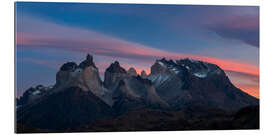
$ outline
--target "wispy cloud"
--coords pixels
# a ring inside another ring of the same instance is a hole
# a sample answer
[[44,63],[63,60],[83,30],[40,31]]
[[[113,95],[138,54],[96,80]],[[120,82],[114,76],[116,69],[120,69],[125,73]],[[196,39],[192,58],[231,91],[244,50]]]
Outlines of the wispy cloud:
[[250,74],[239,72],[227,70],[225,71],[228,75],[232,76],[236,76],[240,78],[242,78],[248,80],[250,80],[248,81],[254,83],[252,84],[257,84],[258,86],[259,82],[259,75]]
[[[105,35],[95,31],[69,27],[42,21],[36,20],[29,21],[25,22],[22,27],[31,27],[31,33],[23,30],[16,33],[16,44],[23,46],[34,46],[52,48],[71,51],[90,53],[97,55],[115,57],[113,58],[118,58],[135,60],[139,61],[143,63],[150,63],[154,60],[158,58],[165,57],[172,59],[178,59],[188,57],[195,59],[203,60],[208,62],[218,64],[222,69],[257,75],[259,74],[259,68],[256,66],[247,63],[217,58],[202,56],[191,54],[180,53],[170,52],[154,48],[138,43],[136,43]],[[47,28],[45,32],[40,32],[39,29],[40,27]],[[76,35],[84,35],[82,36],[70,36],[75,34]],[[63,31],[60,34],[59,31]],[[32,25],[30,24],[35,23]]]
[[242,72],[252,74],[258,74],[258,67],[247,63],[228,60],[203,56],[199,56],[191,54],[177,53],[165,51],[149,47],[143,45],[122,40],[104,36],[103,38],[97,39],[91,39],[77,38],[73,39],[69,38],[45,37],[34,36],[34,35],[30,36],[27,34],[21,33],[17,33],[17,44],[25,46],[35,46],[52,48],[68,50],[69,51],[73,51],[89,53],[89,52],[98,55],[109,56],[117,58],[124,58],[128,59],[139,60],[146,63],[153,62],[153,60],[158,58],[165,57],[172,59],[178,59],[188,57],[195,59],[203,60],[209,62],[214,63],[218,65],[226,70],[230,70],[238,72]]
[[[66,26],[61,25],[26,17],[21,20],[18,25],[19,27],[16,36],[16,44],[23,47],[30,46],[43,48],[43,47],[62,50],[87,53],[92,53],[97,59],[96,63],[100,68],[100,73],[103,74],[105,70],[113,60],[119,60],[122,66],[126,69],[134,66],[139,74],[144,69],[148,74],[150,71],[150,67],[154,62],[154,60],[164,57],[171,59],[177,59],[189,57],[190,58],[201,60],[216,64],[225,70],[230,71],[229,76],[234,78],[234,84],[241,88],[248,89],[248,86],[258,93],[258,84],[247,83],[246,79],[255,83],[259,75],[259,67],[248,63],[226,59],[203,56],[192,54],[171,52],[164,50],[154,48],[144,44],[129,41],[114,37],[110,35],[105,35],[99,32],[87,29],[83,29]],[[32,62],[38,64],[49,66],[57,70],[64,62],[49,60],[40,60],[29,58],[24,58],[19,61]],[[242,29],[252,29],[257,25],[253,23],[247,24],[243,26],[239,25],[232,25],[229,23],[225,22],[220,26],[212,25],[220,27],[226,26],[229,30]],[[237,76],[239,80],[244,80],[243,82],[237,81]],[[105,58],[111,58],[109,59],[103,59]]]
[[21,58],[17,59],[17,62],[30,62],[36,64],[41,65],[54,69],[59,69],[59,68],[63,63],[64,62],[49,60],[45,60],[30,58]]
[[257,97],[258,99],[259,97],[259,75],[248,74],[240,72],[230,71],[229,70],[225,71],[226,73],[229,77],[233,84],[237,87],[253,96]]
[[210,22],[206,22],[208,29],[214,32],[220,36],[229,39],[233,39],[242,41],[250,45],[257,47],[259,47],[259,18],[258,14],[254,14],[252,15],[232,16],[227,17],[225,16],[218,16]]
[[259,98],[260,97],[259,90],[259,85],[252,84],[238,83],[234,83],[234,85],[242,90],[247,93],[255,97]]

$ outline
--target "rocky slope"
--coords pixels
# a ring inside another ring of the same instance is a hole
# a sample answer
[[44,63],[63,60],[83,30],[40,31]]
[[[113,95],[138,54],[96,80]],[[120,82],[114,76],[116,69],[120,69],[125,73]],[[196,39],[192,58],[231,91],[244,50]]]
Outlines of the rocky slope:
[[80,88],[76,87],[71,87],[64,90],[46,97],[47,98],[32,106],[17,110],[17,123],[28,127],[35,128],[51,130],[60,130],[88,123],[96,119],[106,117],[113,116],[114,112],[111,107],[104,102],[90,91],[84,91]]
[[123,115],[115,117],[96,120],[95,122],[70,129],[70,131],[85,132],[104,132],[127,131],[165,131],[188,130],[225,130],[232,129],[236,130],[245,129],[259,129],[259,106],[253,106],[242,108],[238,112],[234,113],[229,113],[222,110],[217,109],[213,108],[208,108],[197,106],[198,107],[189,108],[184,110],[172,111],[154,110],[148,109],[144,109],[131,111]]
[[141,78],[136,72],[137,71],[133,68],[129,68],[131,69],[127,72],[126,73],[125,69],[120,66],[119,62],[114,62],[106,69],[104,82],[105,86],[106,87],[112,91],[112,96],[114,104],[113,107],[118,113],[123,113],[132,110],[140,108],[157,108],[162,109],[169,108],[168,104],[159,97],[156,92],[154,86],[150,80]]
[[102,99],[105,102],[110,105],[114,104],[113,103],[110,94],[111,94],[109,90],[104,87],[100,78],[98,69],[95,65],[93,61],[93,57],[92,56],[88,54],[85,60],[79,64],[79,66],[78,67],[76,63],[72,62],[65,63],[60,69],[61,70],[57,72],[56,79],[55,89],[62,90],[66,88],[73,87],[78,87],[82,89],[84,91],[90,91],[95,95]]
[[203,105],[215,107],[222,109],[229,110],[237,110],[240,108],[250,105],[256,105],[260,102],[255,98],[245,93],[239,89],[234,86],[230,81],[223,70],[216,65],[200,61],[193,60],[189,59],[184,59],[175,61],[171,60],[167,60],[163,58],[162,60],[157,60],[151,68],[151,73],[148,77],[155,85],[158,94],[163,99],[170,105],[175,109],[179,109],[187,107],[193,105]]
[[[56,75],[56,85],[48,87],[40,85],[36,87],[28,89],[21,98],[17,99],[16,117],[18,128],[23,127],[37,131],[51,131],[55,132],[72,131],[97,131],[101,130],[106,131],[155,130],[175,130],[179,129],[183,130],[192,129],[219,129],[223,126],[229,129],[258,127],[257,124],[258,109],[250,108],[246,106],[259,105],[259,100],[245,93],[233,85],[223,70],[216,65],[209,63],[189,59],[173,60],[167,60],[164,58],[156,61],[151,68],[151,72],[148,76],[143,70],[139,76],[135,69],[131,68],[127,71],[122,67],[118,61],[113,62],[105,71],[104,82],[100,79],[98,67],[95,64],[92,56],[88,54],[85,60],[78,65],[74,62],[67,62],[62,65]],[[81,129],[79,125],[86,125],[85,130]],[[247,108],[235,114],[238,110],[245,107]],[[215,123],[218,123],[220,127],[215,127]],[[114,126],[126,125],[120,128]],[[244,124],[250,120],[251,124]],[[122,122],[118,123],[119,119]]]

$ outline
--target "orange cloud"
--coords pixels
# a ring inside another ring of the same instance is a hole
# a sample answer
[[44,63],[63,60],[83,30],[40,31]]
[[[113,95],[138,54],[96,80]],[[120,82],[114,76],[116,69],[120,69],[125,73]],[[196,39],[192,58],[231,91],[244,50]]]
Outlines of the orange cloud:
[[257,98],[260,98],[259,93],[259,85],[245,84],[235,83],[234,85],[239,88],[243,91],[249,94],[250,95],[251,95]]
[[[98,56],[102,56],[111,57],[115,59],[120,61],[123,66],[127,69],[131,66],[137,69],[138,74],[144,69],[149,75],[150,71],[150,67],[154,62],[154,60],[159,58],[164,57],[171,59],[179,59],[188,57],[189,58],[205,61],[211,63],[216,64],[225,70],[231,70],[231,71],[254,75],[259,75],[259,67],[248,63],[237,61],[225,59],[190,54],[170,52],[167,51],[149,47],[138,43],[131,42],[116,38],[112,37],[96,32],[89,30],[85,30],[60,26],[54,24],[52,34],[45,33],[40,33],[36,34],[32,33],[18,32],[16,34],[16,44],[22,46],[34,46],[51,48],[55,49],[59,49],[78,52],[91,53]],[[54,34],[54,31],[65,31],[67,34],[60,35]],[[67,33],[76,33],[81,36],[72,37]],[[134,62],[134,64],[127,64],[121,60],[128,60]],[[242,89],[250,89],[245,85],[238,85]],[[254,86],[249,88],[254,89]],[[105,71],[102,68],[101,71]]]
[[229,70],[251,74],[255,75],[259,75],[259,68],[256,66],[247,63],[217,58],[189,54],[179,53],[174,53],[161,50],[149,47],[143,45],[122,40],[104,36],[99,36],[101,37],[97,39],[73,38],[75,39],[68,38],[46,37],[36,36],[30,35],[23,33],[17,33],[17,45],[36,46],[53,48],[62,49],[73,51],[84,52],[88,53],[89,52],[99,55],[110,56],[119,57],[117,58],[138,59],[144,62],[152,62],[155,58],[166,57],[172,59],[178,59],[187,57],[195,59],[202,60],[207,62],[216,64],[225,70]]

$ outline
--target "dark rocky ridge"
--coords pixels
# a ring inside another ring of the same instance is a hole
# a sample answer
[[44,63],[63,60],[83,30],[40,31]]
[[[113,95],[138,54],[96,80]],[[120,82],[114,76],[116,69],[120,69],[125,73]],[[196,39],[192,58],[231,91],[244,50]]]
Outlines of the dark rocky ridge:
[[140,76],[144,79],[148,78],[147,77],[147,75],[145,71],[143,70],[142,69]]
[[22,97],[18,99],[17,97],[16,99],[16,103],[17,107],[22,106],[22,105],[30,103],[34,101],[47,94],[48,92],[52,87],[53,86],[46,87],[42,85],[37,85],[36,87],[32,87],[28,89],[23,93]]
[[61,66],[60,70],[65,71],[73,71],[78,67],[76,63],[74,62],[68,62],[66,63]]
[[94,65],[96,64],[93,62],[93,56],[89,54],[86,56],[86,60],[82,61],[79,65],[80,68],[85,69],[86,67],[93,66],[94,68],[98,68]]
[[[148,76],[142,70],[141,75],[135,75],[133,69],[127,72],[117,61],[113,63],[106,69],[104,82],[102,82],[99,76],[98,69],[93,61],[93,57],[88,54],[85,60],[78,65],[74,62],[68,62],[62,65],[57,75],[54,87],[47,88],[38,86],[25,92],[24,96],[17,100],[19,107],[16,112],[17,118],[18,128],[23,127],[37,131],[59,132],[72,131],[114,131],[177,130],[215,129],[258,128],[258,109],[252,107],[234,114],[236,112],[243,107],[257,105],[259,104],[259,100],[243,92],[232,84],[223,70],[216,65],[209,63],[187,59],[178,60],[176,61],[163,59],[157,60],[151,68],[151,72]],[[126,125],[120,128],[114,126]],[[246,124],[250,120],[252,124]],[[195,121],[202,121],[197,123]],[[254,112],[249,114],[248,112]],[[130,124],[131,120],[133,124]]]
[[123,69],[120,65],[118,61],[116,61],[113,63],[106,69],[104,79],[104,86],[109,89],[114,90],[118,84],[120,80],[122,80],[127,76],[127,72],[124,68]]
[[151,73],[148,78],[154,82],[158,95],[168,103],[175,109],[179,109],[187,107],[194,105],[202,105],[216,107],[222,109],[234,111],[238,110],[240,108],[251,105],[259,105],[259,100],[245,93],[239,89],[234,86],[226,75],[224,71],[216,65],[200,61],[188,59],[179,60],[175,61],[163,59],[157,60],[155,64],[151,68]]
[[141,78],[140,75],[136,77],[132,76],[130,77],[120,81],[118,85],[113,94],[113,98],[115,101],[113,108],[120,114],[126,113],[127,112],[131,110],[135,110],[144,108],[159,109],[163,109],[165,110],[169,108],[168,104],[161,99],[157,94],[155,91],[154,87],[150,80]]
[[110,65],[109,68],[106,69],[107,72],[116,73],[127,73],[125,69],[121,67],[118,61],[116,61]]
[[136,71],[132,66],[127,72],[130,76],[137,76],[138,75]]
[[115,115],[114,114],[114,111],[105,103],[97,97],[90,91],[86,92],[77,87],[72,87],[60,92],[52,95],[48,97],[29,109],[26,110],[21,108],[17,114],[23,114],[23,116],[17,116],[17,123],[24,125],[28,127],[35,128],[55,130],[60,130],[88,123],[96,119]]

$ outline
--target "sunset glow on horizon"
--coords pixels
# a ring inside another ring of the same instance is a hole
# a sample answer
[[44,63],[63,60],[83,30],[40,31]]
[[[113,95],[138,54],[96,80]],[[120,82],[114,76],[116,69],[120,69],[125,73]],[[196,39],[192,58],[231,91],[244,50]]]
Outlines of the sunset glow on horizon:
[[28,88],[39,84],[52,85],[55,83],[55,75],[62,64],[68,61],[74,61],[78,64],[84,59],[87,53],[92,54],[99,71],[102,78],[106,69],[112,62],[117,60],[127,70],[131,67],[135,68],[139,75],[143,69],[148,75],[155,60],[163,58],[176,60],[184,58],[188,58],[204,61],[215,64],[222,68],[235,86],[253,96],[259,98],[259,18],[259,11],[258,7],[224,6],[204,6],[170,5],[100,4],[44,3],[16,2],[16,35],[17,57],[17,96],[20,96]]

